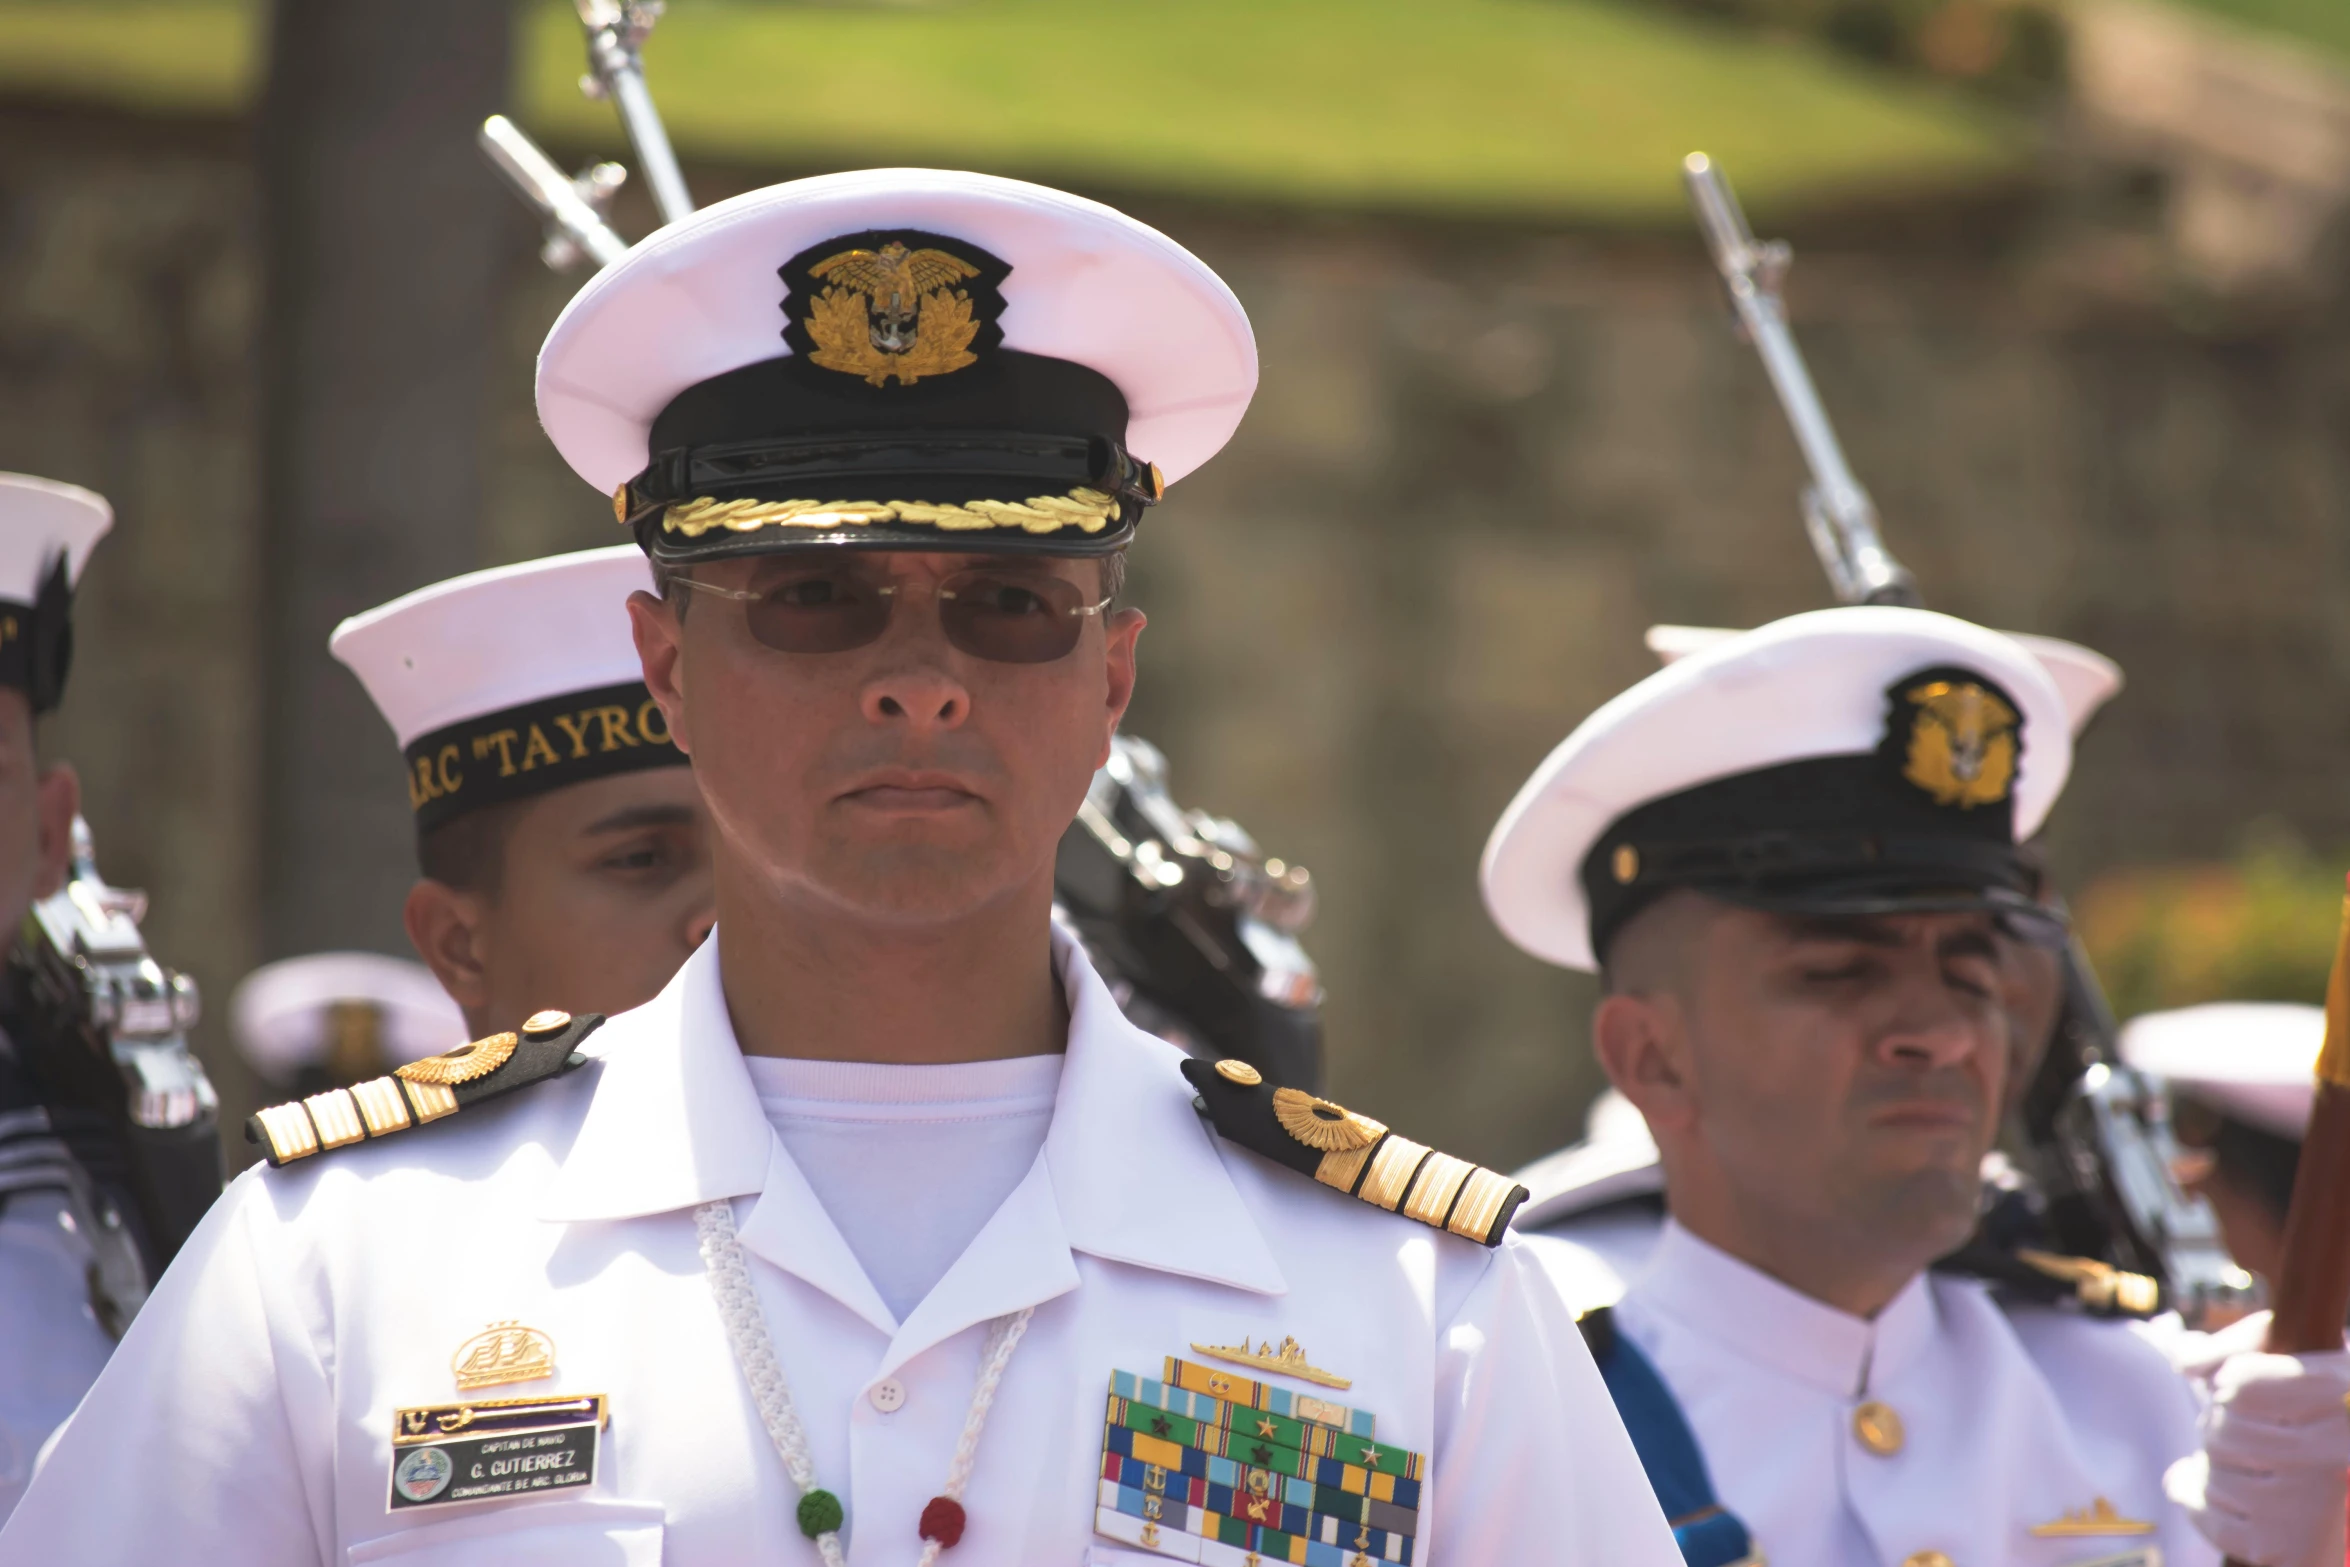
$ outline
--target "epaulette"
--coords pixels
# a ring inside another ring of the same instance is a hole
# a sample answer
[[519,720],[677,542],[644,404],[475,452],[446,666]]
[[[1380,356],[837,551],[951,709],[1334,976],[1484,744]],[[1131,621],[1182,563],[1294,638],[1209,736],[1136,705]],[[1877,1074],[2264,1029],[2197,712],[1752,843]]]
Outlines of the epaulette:
[[1198,1093],[1200,1107],[1222,1137],[1360,1200],[1490,1247],[1498,1246],[1512,1216],[1530,1194],[1509,1178],[1401,1137],[1379,1122],[1297,1089],[1272,1087],[1249,1063],[1230,1059],[1213,1062],[1188,1057],[1180,1069]]
[[2064,1255],[2028,1247],[2002,1248],[1978,1240],[1935,1262],[1935,1270],[1980,1278],[2008,1294],[2038,1305],[2073,1304],[2091,1317],[2142,1319],[2155,1315],[2162,1307],[2160,1283],[2152,1277],[2123,1270],[2098,1259]]
[[531,1015],[519,1032],[503,1032],[399,1067],[390,1075],[260,1110],[245,1123],[247,1141],[260,1145],[270,1166],[281,1166],[316,1153],[392,1134],[454,1114],[462,1107],[555,1077],[586,1063],[576,1047],[604,1021],[602,1014],[573,1015],[551,1009]]

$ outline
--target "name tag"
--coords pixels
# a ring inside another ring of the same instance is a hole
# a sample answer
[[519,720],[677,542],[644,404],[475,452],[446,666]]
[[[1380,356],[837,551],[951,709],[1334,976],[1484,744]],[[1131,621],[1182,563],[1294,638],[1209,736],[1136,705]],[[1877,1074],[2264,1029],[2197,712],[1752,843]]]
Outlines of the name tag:
[[594,1484],[600,1434],[608,1423],[607,1399],[601,1394],[566,1398],[497,1400],[402,1409],[395,1413],[388,1509],[394,1511],[551,1493]]

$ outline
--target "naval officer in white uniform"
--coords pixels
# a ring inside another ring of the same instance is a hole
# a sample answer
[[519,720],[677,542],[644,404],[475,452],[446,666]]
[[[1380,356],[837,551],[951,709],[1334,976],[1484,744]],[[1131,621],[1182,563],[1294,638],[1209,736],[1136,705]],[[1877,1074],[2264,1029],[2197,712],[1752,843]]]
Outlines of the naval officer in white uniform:
[[1131,693],[1141,615],[1115,604],[1120,555],[1146,505],[1225,442],[1254,388],[1254,341],[1230,291],[1174,242],[1109,209],[1039,187],[973,175],[896,170],[832,176],[750,193],[667,227],[590,283],[557,323],[540,360],[540,412],[557,446],[649,548],[662,586],[631,601],[646,681],[700,781],[715,826],[718,927],[654,1003],[602,1026],[556,1014],[348,1091],[265,1112],[256,1129],[276,1165],[236,1184],[80,1412],[0,1545],[4,1562],[709,1563],[1217,1564],[1574,1563],[1667,1567],[1672,1542],[1574,1324],[1505,1225],[1523,1190],[1335,1105],[1194,1060],[1129,1026],[1075,944],[1049,926],[1054,855]]
[[[2019,936],[2054,939],[2033,867],[2016,849],[2056,801],[2071,760],[2066,705],[2049,673],[2013,640],[1945,616],[1886,607],[1802,614],[1695,651],[1598,710],[1543,763],[1495,828],[1483,866],[1486,903],[1506,935],[1537,957],[1603,975],[1592,1035],[1604,1069],[1653,1134],[1671,1218],[1618,1306],[1592,1323],[1603,1366],[1693,1565],[1766,1557],[1825,1566],[2212,1562],[2200,1525],[2275,1567],[2323,1561],[2325,1545],[2279,1531],[2226,1534],[2217,1520],[2276,1471],[2259,1453],[2271,1438],[2325,1446],[2342,1420],[2339,1356],[2274,1357],[2249,1409],[2216,1403],[2203,1411],[2158,1351],[2124,1324],[1995,1297],[1984,1283],[1926,1272],[1974,1229],[1979,1178],[2025,1039],[2010,1009]],[[2211,1495],[2174,1501],[2165,1477],[2194,1467],[2208,1445]]]

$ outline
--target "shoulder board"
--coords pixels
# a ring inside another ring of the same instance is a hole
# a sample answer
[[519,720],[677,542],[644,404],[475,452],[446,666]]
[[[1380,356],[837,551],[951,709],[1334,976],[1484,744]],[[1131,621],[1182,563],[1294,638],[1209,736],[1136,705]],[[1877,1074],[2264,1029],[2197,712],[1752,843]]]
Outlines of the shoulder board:
[[456,1113],[461,1108],[561,1075],[587,1061],[576,1047],[604,1021],[602,1014],[573,1015],[551,1010],[533,1014],[518,1032],[503,1032],[403,1066],[390,1075],[260,1110],[246,1121],[246,1140],[261,1147],[270,1166],[279,1167],[313,1154],[391,1135]]
[[1528,1198],[1527,1189],[1507,1177],[1398,1136],[1383,1124],[1295,1088],[1276,1088],[1247,1062],[1190,1058],[1180,1063],[1183,1074],[1198,1092],[1200,1107],[1222,1137],[1358,1199],[1490,1247],[1498,1245],[1518,1207]]
[[2162,1308],[2161,1287],[2155,1278],[2123,1270],[2095,1258],[2063,1255],[2027,1247],[2003,1248],[1977,1240],[1935,1263],[1936,1270],[1981,1278],[2006,1296],[2039,1305],[2072,1305],[2092,1317],[2142,1319],[2155,1315]]

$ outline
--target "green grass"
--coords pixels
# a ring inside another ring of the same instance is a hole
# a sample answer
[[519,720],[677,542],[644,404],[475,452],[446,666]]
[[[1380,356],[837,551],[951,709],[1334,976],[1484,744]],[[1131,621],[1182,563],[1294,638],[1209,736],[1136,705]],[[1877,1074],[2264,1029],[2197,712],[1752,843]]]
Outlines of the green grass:
[[2350,61],[2350,0],[2183,0],[2189,6],[2270,34],[2312,44]]
[[[1682,222],[1676,160],[1694,146],[1715,153],[1756,207],[1968,184],[2015,170],[2027,154],[2020,127],[1970,102],[1842,63],[1812,47],[1711,28],[1612,0],[978,0],[935,6],[801,6],[733,0],[677,0],[647,49],[648,74],[682,154],[798,168],[918,161],[1181,195],[1390,211]],[[252,7],[229,0],[0,0],[0,92],[28,89],[150,109],[234,108],[250,98],[257,64]],[[582,51],[568,5],[532,0],[525,12],[516,99],[534,132],[574,149],[617,145],[610,109],[577,95]]]

